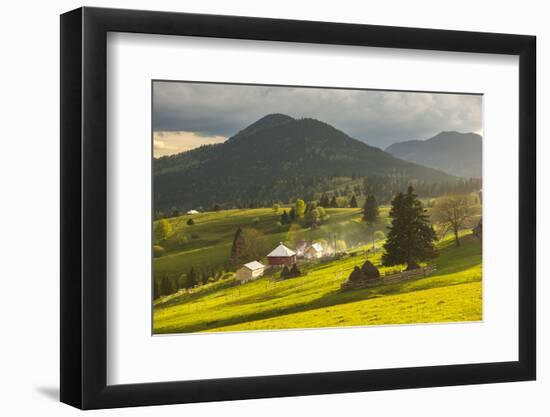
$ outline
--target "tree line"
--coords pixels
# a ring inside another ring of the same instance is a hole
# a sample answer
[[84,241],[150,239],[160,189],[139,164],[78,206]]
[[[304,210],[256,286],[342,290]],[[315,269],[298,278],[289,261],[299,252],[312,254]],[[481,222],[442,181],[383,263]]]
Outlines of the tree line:
[[388,204],[399,191],[406,189],[408,185],[412,185],[420,198],[431,198],[443,195],[458,194],[466,194],[481,189],[482,181],[478,178],[458,178],[447,181],[411,180],[408,176],[395,174],[391,175],[354,176],[350,177],[332,176],[312,176],[307,178],[293,177],[277,180],[275,184],[269,186],[263,185],[251,190],[246,195],[236,194],[230,200],[223,202],[212,201],[206,204],[202,203],[195,206],[179,207],[175,205],[166,209],[157,207],[154,214],[156,220],[163,218],[177,217],[185,213],[184,209],[192,208],[201,211],[216,211],[230,209],[245,209],[270,207],[277,203],[286,205],[293,204],[298,198],[307,201],[319,201],[325,196],[329,197],[329,204],[318,204],[323,207],[354,207],[351,200],[355,197],[355,202],[359,196],[376,195],[379,204]]

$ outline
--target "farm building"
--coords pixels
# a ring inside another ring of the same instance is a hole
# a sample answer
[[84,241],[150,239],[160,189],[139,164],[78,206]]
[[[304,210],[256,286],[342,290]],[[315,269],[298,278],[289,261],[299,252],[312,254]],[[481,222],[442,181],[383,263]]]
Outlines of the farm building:
[[263,275],[265,267],[263,264],[257,261],[253,261],[243,265],[236,273],[235,277],[242,283],[259,278]]
[[191,215],[195,214],[199,214],[200,213],[196,210],[190,210],[185,214]]
[[305,251],[311,244],[311,242],[309,241],[303,240],[299,240],[296,244],[296,255],[299,259],[300,258],[304,257],[305,253]]
[[322,257],[324,252],[323,249],[322,245],[319,243],[313,243],[309,247],[308,246],[304,252],[304,257],[307,259],[317,259]]
[[268,261],[269,266],[278,266],[285,265],[289,266],[294,264],[296,261],[296,252],[295,252],[287,247],[281,242],[279,246],[278,246],[271,252],[267,255]]

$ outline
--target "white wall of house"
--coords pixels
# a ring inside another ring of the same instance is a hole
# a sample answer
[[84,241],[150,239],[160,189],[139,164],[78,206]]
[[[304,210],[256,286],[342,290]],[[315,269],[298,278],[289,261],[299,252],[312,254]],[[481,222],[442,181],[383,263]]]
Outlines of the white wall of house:
[[309,249],[305,251],[305,253],[304,257],[307,259],[317,259],[322,257],[322,252],[316,250],[311,247]]
[[246,282],[246,281],[258,278],[262,276],[264,272],[264,268],[259,268],[254,270],[250,270],[249,268],[242,266],[236,273],[236,278],[242,282]]

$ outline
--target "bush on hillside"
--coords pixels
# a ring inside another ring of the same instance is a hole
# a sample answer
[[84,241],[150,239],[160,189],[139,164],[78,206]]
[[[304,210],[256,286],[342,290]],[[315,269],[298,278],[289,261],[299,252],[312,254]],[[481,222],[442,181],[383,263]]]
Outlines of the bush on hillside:
[[153,256],[155,257],[159,257],[163,255],[165,251],[165,250],[162,246],[158,245],[154,245],[153,248]]
[[294,264],[291,269],[290,272],[290,277],[297,277],[301,275],[301,272],[298,267],[297,264]]
[[407,271],[418,269],[420,268],[420,266],[416,261],[412,260],[411,259],[408,263],[406,270]]
[[221,280],[225,280],[233,277],[234,275],[234,273],[232,272],[228,272],[224,273],[221,277]]
[[280,276],[282,278],[288,278],[290,274],[290,270],[289,270],[288,266],[285,265],[281,271]]

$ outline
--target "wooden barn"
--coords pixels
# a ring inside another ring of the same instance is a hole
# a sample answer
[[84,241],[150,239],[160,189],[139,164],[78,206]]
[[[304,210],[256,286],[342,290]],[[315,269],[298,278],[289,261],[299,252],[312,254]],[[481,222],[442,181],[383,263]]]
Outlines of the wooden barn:
[[268,261],[269,266],[280,266],[285,265],[289,266],[293,265],[296,261],[296,252],[295,252],[284,245],[283,246],[282,241],[279,246],[278,246],[271,252],[267,255]]
[[263,264],[257,261],[253,261],[243,265],[235,274],[236,279],[243,283],[256,279],[263,276],[265,267]]

